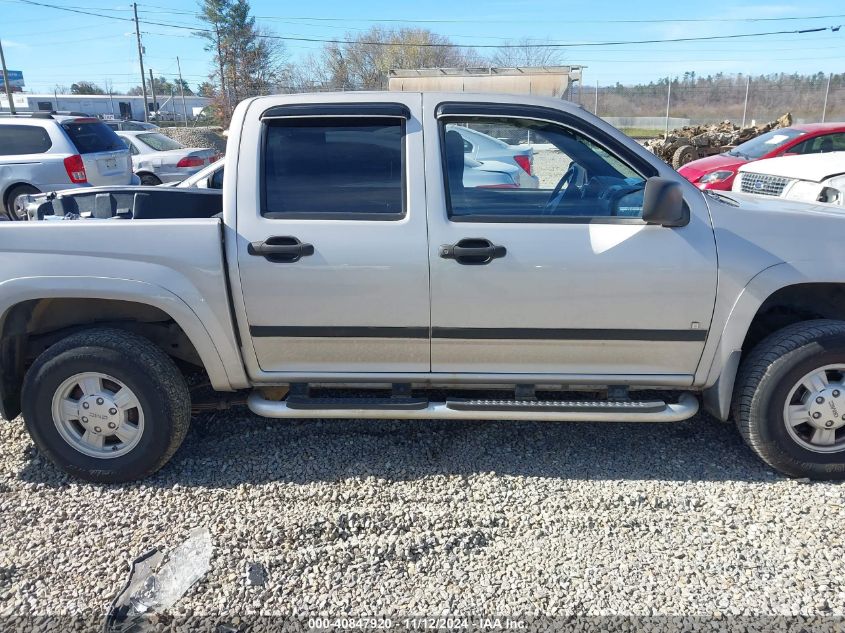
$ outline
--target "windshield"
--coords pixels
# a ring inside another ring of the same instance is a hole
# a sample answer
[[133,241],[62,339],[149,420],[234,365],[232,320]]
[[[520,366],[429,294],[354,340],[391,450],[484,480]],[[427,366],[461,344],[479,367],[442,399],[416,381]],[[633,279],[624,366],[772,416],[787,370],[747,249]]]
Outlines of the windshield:
[[793,128],[784,128],[770,131],[743,143],[728,152],[729,155],[742,157],[749,159],[758,159],[781,147],[791,140],[806,133]]
[[176,141],[160,133],[145,133],[143,134],[138,134],[137,138],[155,151],[165,151],[181,149],[185,147]]
[[154,130],[158,129],[158,126],[148,123],[129,121],[125,121],[123,124],[123,129],[127,131],[137,131]]
[[215,162],[199,171],[193,175],[175,185],[181,188],[188,188],[197,186],[197,184],[213,175],[213,179],[209,184],[208,188],[215,189],[222,189],[223,166],[223,162]]
[[99,121],[67,121],[61,125],[81,155],[83,154],[121,150],[127,150],[121,140],[110,127]]

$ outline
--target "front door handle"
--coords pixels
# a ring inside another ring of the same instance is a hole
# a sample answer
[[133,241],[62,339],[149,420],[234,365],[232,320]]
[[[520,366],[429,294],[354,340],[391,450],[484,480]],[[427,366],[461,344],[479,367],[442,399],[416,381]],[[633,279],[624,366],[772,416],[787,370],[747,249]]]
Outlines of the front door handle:
[[302,243],[298,238],[291,236],[272,236],[263,241],[253,242],[248,245],[248,253],[251,255],[264,257],[269,261],[276,263],[292,263],[298,261],[305,256],[309,256],[314,254],[314,248],[312,244]]
[[469,265],[482,265],[490,263],[494,259],[504,257],[507,252],[506,248],[501,245],[496,245],[484,238],[465,238],[452,245],[441,245],[439,252],[440,257],[446,259],[453,259],[460,264]]

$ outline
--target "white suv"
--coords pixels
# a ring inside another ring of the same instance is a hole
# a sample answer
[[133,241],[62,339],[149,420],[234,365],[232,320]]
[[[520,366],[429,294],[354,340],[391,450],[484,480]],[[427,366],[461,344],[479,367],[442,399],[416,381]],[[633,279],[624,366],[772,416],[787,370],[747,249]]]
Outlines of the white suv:
[[12,217],[17,198],[24,195],[94,185],[126,185],[139,183],[133,172],[129,152],[116,134],[100,120],[94,118],[53,115],[45,113],[26,117],[0,118],[0,213],[4,210]]

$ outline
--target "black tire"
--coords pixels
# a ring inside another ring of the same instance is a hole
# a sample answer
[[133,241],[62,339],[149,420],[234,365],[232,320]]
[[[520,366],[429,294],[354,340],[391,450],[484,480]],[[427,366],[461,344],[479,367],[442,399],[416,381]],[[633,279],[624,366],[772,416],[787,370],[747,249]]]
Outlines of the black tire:
[[[827,320],[813,320],[792,325],[779,330],[760,342],[742,362],[737,378],[732,404],[733,417],[744,440],[761,459],[778,471],[789,476],[825,480],[845,479],[845,447],[835,452],[815,452],[804,447],[790,435],[784,417],[784,408],[791,390],[803,377],[814,370],[828,365],[839,364],[845,365],[845,321]],[[845,415],[844,411],[836,413]]]
[[15,215],[15,202],[18,197],[24,195],[28,195],[41,193],[38,189],[30,185],[22,184],[13,187],[7,192],[5,202],[5,210],[7,215],[10,220],[25,219]]
[[157,186],[162,184],[162,181],[156,176],[152,174],[141,174],[140,177],[140,184],[146,186]]
[[[98,329],[73,334],[51,346],[37,358],[25,376],[22,392],[22,407],[26,426],[38,449],[56,465],[70,475],[89,481],[103,483],[127,482],[148,476],[164,466],[180,446],[188,430],[191,408],[189,391],[182,375],[170,357],[148,340],[132,333],[115,329]],[[144,427],[137,445],[124,455],[105,459],[87,455],[75,448],[62,437],[53,418],[52,406],[53,396],[66,379],[83,372],[101,372],[115,378],[131,389],[137,398],[144,416]]]
[[674,152],[672,159],[672,167],[678,169],[684,165],[698,158],[698,153],[694,147],[690,145],[683,145]]

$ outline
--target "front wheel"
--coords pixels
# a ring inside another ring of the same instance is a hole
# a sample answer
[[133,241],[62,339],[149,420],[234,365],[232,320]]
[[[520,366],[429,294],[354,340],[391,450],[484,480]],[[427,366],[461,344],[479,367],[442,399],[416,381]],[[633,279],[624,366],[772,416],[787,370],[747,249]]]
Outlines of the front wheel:
[[777,470],[790,476],[817,479],[845,479],[845,321],[815,320],[789,326],[769,336],[758,345],[741,365],[733,400],[733,413],[740,432],[747,443],[764,461]]
[[698,158],[698,154],[695,148],[690,145],[682,145],[681,147],[677,148],[672,157],[672,167],[678,169]]
[[185,380],[171,359],[147,339],[121,330],[104,329],[81,332],[68,337],[50,347],[37,358],[25,377],[22,393],[22,408],[27,429],[41,452],[67,473],[85,480],[104,483],[125,482],[145,477],[162,467],[178,449],[187,431],[190,418],[190,396]]

